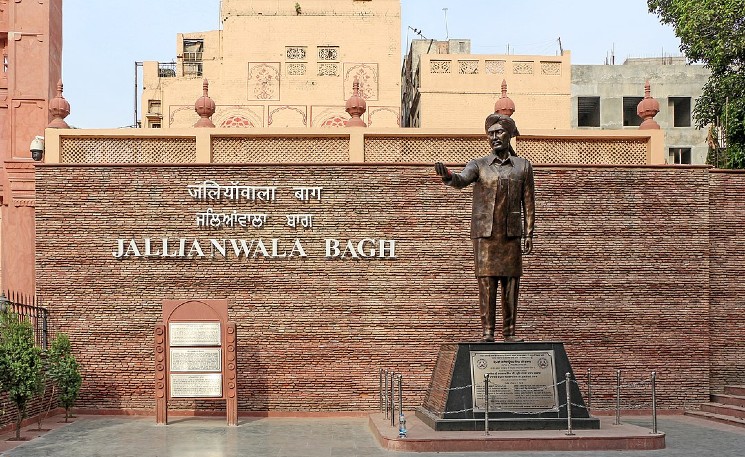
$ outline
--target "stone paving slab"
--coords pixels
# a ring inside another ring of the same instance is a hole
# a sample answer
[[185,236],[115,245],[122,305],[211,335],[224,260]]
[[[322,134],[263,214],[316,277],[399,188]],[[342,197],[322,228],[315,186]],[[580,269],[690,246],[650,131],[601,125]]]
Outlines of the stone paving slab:
[[[96,456],[117,457],[235,457],[240,456],[263,457],[435,457],[482,457],[493,454],[478,452],[459,452],[444,454],[387,451],[378,445],[368,425],[368,419],[359,417],[309,418],[240,418],[238,427],[227,427],[223,418],[176,418],[167,426],[156,426],[154,417],[110,416],[79,416],[74,423],[65,425],[4,452],[3,457],[92,457]],[[638,457],[742,457],[745,449],[745,429],[686,416],[664,416],[659,419],[659,429],[666,433],[667,449],[651,451],[594,451],[560,452],[550,451],[530,452],[524,451],[503,453],[512,457],[616,457],[620,455]],[[635,417],[623,421],[647,428],[651,426],[651,419]],[[58,421],[51,417],[47,422]]]

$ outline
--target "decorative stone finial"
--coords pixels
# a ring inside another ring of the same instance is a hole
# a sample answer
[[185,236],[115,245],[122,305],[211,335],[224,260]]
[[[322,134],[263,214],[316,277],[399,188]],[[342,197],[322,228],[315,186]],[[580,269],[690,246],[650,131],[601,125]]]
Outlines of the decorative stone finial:
[[65,122],[64,118],[70,114],[70,104],[63,96],[63,84],[60,79],[57,84],[57,95],[49,102],[49,111],[52,117],[52,119],[47,127],[51,128],[70,129],[69,125]]
[[359,81],[356,76],[353,85],[353,95],[346,101],[346,111],[352,118],[344,123],[346,127],[367,127],[366,123],[361,119],[361,115],[366,112],[366,102],[359,94]]
[[503,80],[501,88],[501,97],[496,102],[494,107],[495,113],[510,116],[514,113],[516,108],[514,103],[507,95],[507,85],[506,80]]
[[200,117],[199,121],[193,127],[209,127],[214,128],[215,126],[210,118],[214,113],[216,109],[215,102],[208,96],[208,81],[205,77],[203,81],[203,96],[197,99],[195,103],[195,110]]
[[645,86],[645,97],[637,106],[637,113],[643,120],[639,127],[640,130],[653,129],[660,129],[660,126],[653,118],[660,110],[659,102],[651,96],[650,82],[647,79]]

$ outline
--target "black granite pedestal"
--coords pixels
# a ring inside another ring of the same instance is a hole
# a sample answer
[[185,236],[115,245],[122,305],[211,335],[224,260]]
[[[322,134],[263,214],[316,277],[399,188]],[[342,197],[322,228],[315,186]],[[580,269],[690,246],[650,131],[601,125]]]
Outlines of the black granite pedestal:
[[[495,408],[489,411],[489,430],[559,430],[567,428],[567,413],[565,373],[570,373],[575,378],[567,355],[562,342],[529,342],[487,343],[480,342],[442,345],[423,406],[416,411],[417,417],[436,431],[476,431],[485,429],[485,416],[484,407],[475,408],[473,383],[482,383],[482,379],[472,379],[472,360],[481,365],[485,357],[497,365],[515,363],[516,369],[500,368],[498,375],[490,374],[490,383],[494,386],[489,395],[490,399],[509,389],[523,389],[518,400],[510,403],[513,408]],[[553,407],[543,408],[539,405],[547,400],[546,389],[535,389],[542,398],[530,399],[530,380],[521,381],[520,376],[530,377],[530,368],[522,369],[519,365],[528,365],[536,360],[544,367],[551,380],[547,385],[555,385],[556,399]],[[577,382],[570,382],[572,428],[577,429],[600,429],[600,419],[591,417],[585,405]],[[541,357],[541,353],[547,353],[548,357]],[[475,354],[487,355],[480,358]]]

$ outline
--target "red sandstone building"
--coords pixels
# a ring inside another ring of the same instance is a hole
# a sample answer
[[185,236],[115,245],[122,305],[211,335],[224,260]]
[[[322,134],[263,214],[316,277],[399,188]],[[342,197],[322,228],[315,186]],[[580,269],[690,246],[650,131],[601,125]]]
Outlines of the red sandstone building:
[[23,0],[0,0],[0,48],[3,60],[2,71],[0,75],[0,155],[2,163],[0,170],[0,197],[2,208],[0,215],[0,273],[2,289],[33,295],[35,290],[34,257],[34,173],[30,145],[36,136],[44,136],[44,131],[51,118],[49,111],[49,101],[54,97],[58,81],[61,77],[62,33],[62,0],[33,1]]

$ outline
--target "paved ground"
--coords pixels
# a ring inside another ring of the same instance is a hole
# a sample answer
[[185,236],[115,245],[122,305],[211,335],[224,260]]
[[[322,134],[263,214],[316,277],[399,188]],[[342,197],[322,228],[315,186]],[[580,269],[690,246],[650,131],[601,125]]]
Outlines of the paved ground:
[[[428,457],[436,455],[450,457],[483,457],[486,453],[404,453],[385,451],[379,447],[368,428],[368,420],[364,418],[316,418],[312,419],[280,418],[242,419],[238,427],[226,427],[222,419],[188,418],[176,418],[167,426],[156,426],[152,417],[91,416],[77,418],[74,423],[65,425],[5,452],[3,456],[68,457],[104,456],[109,457],[163,457],[167,456],[190,457],[229,457],[233,456],[270,457],[280,456],[295,457],[355,457]],[[656,451],[624,451],[623,456],[644,457],[700,457],[740,457],[745,455],[745,429],[682,416],[666,416],[659,419],[659,429],[667,434],[667,449]],[[512,457],[552,457],[556,456],[619,457],[619,451],[594,452],[517,452],[506,454]],[[641,418],[627,420],[641,426],[651,426],[650,421]]]

